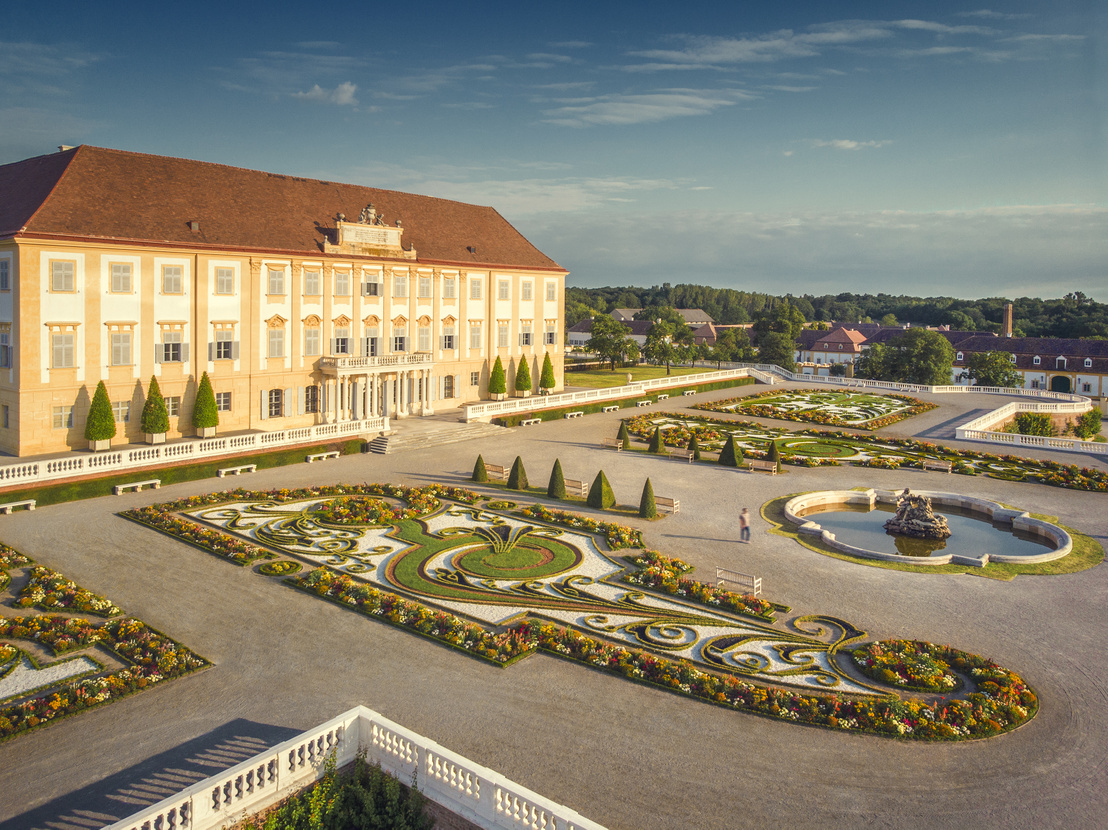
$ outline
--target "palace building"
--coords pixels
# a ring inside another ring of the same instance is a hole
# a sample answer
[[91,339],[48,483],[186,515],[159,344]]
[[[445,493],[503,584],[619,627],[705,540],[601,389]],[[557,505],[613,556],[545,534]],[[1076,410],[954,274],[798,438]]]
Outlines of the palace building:
[[85,447],[84,424],[92,393],[103,379],[116,412],[117,442],[142,441],[139,417],[151,376],[156,376],[170,413],[170,438],[193,435],[191,415],[198,382],[207,371],[220,409],[220,431],[277,430],[380,416],[395,418],[425,415],[489,397],[487,379],[497,356],[507,372],[509,393],[520,361],[527,361],[535,386],[548,353],[561,389],[565,270],[530,243],[494,209],[436,198],[82,145],[0,167],[0,451],[19,456]]

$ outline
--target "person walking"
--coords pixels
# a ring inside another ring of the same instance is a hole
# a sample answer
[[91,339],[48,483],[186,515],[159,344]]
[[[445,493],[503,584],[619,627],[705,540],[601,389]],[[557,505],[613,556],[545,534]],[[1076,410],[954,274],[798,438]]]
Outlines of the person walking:
[[739,516],[740,536],[740,541],[744,543],[749,543],[751,534],[749,509],[744,507],[741,511]]

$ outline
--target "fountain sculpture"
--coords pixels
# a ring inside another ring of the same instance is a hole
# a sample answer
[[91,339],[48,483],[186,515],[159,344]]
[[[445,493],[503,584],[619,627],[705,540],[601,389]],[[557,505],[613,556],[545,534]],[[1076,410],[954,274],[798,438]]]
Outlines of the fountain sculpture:
[[951,534],[946,518],[933,512],[930,497],[914,495],[906,488],[897,500],[896,515],[883,524],[885,529],[893,533],[919,538],[940,539],[948,538]]

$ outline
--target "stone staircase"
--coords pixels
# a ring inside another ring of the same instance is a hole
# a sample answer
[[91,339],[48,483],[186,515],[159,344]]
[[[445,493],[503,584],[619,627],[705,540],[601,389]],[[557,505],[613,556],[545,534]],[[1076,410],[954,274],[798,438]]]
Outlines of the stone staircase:
[[416,420],[393,422],[396,427],[389,435],[378,436],[369,445],[369,452],[384,454],[391,454],[409,449],[422,448],[462,442],[477,438],[495,436],[506,436],[510,429],[482,422],[444,424],[440,423],[429,429]]

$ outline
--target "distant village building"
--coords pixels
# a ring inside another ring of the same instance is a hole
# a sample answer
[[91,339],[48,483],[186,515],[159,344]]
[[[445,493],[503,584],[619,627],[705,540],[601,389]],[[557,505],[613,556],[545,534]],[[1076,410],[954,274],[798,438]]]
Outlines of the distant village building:
[[[702,309],[674,309],[684,320],[686,324],[694,328],[715,322],[713,317]],[[609,315],[620,322],[628,323],[634,321],[634,316],[644,309],[638,308],[616,308]]]

